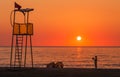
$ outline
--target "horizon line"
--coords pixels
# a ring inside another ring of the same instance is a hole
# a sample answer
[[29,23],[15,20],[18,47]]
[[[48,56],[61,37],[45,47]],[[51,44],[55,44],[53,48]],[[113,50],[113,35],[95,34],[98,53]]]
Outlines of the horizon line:
[[[120,47],[120,46],[31,46],[34,47]],[[1,47],[12,47],[10,46],[0,46]],[[29,45],[28,47],[30,47]],[[24,46],[23,45],[23,47],[24,47]]]

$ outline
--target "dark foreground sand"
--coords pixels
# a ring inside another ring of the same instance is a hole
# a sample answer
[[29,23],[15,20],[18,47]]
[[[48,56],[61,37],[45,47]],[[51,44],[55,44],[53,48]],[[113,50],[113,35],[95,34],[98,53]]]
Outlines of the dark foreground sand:
[[120,77],[120,69],[96,69],[98,70],[92,69],[86,69],[74,68],[70,68],[56,69],[55,68],[53,69],[39,68],[32,68],[34,69],[28,68],[23,68],[20,70],[11,70],[8,68],[4,68],[0,67],[0,77]]

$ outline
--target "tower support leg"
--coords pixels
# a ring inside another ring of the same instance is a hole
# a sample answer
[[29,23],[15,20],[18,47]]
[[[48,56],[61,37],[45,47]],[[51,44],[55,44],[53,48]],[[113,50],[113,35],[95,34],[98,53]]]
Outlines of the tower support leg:
[[31,53],[31,57],[32,69],[33,67],[33,57],[32,46],[32,38],[30,34],[30,47]]
[[10,61],[10,67],[12,67],[12,61],[13,51],[13,47],[14,39],[14,35],[12,35],[12,38],[11,49]]
[[27,51],[27,42],[28,38],[26,34],[26,39],[25,50],[24,62],[24,67],[26,67],[26,63]]

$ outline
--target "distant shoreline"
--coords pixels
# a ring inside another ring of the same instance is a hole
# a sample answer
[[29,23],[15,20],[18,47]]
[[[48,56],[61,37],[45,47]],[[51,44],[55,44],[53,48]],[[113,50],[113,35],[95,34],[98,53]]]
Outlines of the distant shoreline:
[[[89,48],[120,48],[120,46],[32,46],[35,47],[76,47]],[[1,47],[12,47],[10,46],[0,46]]]

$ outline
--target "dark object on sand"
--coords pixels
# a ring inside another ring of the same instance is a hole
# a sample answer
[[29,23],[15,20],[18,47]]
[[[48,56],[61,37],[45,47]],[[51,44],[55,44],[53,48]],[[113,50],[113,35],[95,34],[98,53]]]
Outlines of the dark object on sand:
[[52,63],[47,64],[47,68],[55,68],[55,62],[50,62]]
[[62,62],[58,62],[54,63],[56,62],[52,62],[48,64],[47,63],[47,68],[63,68],[63,66],[64,66]]
[[97,56],[96,56],[92,58],[94,62],[95,69],[97,69],[97,63],[98,59],[97,61]]
[[63,68],[63,66],[64,66],[62,62],[58,62],[55,64],[56,68]]

